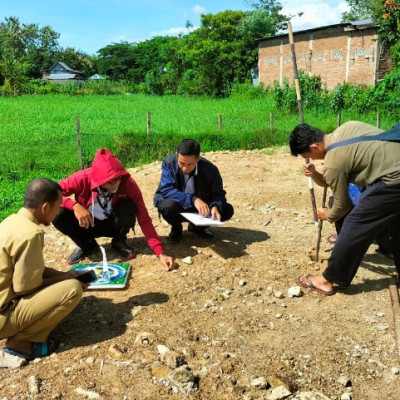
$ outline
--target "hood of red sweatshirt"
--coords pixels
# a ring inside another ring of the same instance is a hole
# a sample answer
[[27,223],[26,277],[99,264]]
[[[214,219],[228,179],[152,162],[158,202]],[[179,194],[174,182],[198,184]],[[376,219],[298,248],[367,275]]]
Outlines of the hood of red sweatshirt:
[[92,166],[91,187],[91,191],[98,187],[111,180],[116,178],[130,175],[128,171],[126,171],[121,162],[108,150],[103,148],[98,150],[93,161]]

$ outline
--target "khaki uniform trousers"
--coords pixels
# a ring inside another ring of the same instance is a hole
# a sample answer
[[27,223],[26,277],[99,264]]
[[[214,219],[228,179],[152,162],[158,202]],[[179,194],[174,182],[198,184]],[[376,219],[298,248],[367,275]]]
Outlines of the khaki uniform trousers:
[[79,303],[83,293],[81,283],[75,279],[68,279],[54,284],[21,298],[10,307],[0,314],[0,338],[12,338],[17,341],[41,342],[45,342],[50,333]]

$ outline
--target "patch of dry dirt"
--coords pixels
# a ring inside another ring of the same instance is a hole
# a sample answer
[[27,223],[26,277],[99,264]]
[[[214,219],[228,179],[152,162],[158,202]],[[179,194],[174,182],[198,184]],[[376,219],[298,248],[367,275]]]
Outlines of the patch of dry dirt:
[[[394,327],[388,284],[395,271],[392,261],[375,254],[375,246],[371,246],[351,287],[328,298],[307,291],[301,298],[288,298],[287,289],[295,284],[300,273],[321,273],[329,255],[326,239],[334,230],[330,224],[324,225],[320,263],[311,261],[309,251],[315,244],[316,233],[312,220],[307,182],[301,173],[301,160],[290,156],[287,149],[268,151],[206,153],[206,157],[220,168],[229,199],[235,208],[235,216],[223,227],[213,228],[215,239],[208,241],[185,231],[182,243],[176,246],[165,244],[165,251],[176,258],[179,267],[173,272],[166,272],[147,245],[139,228],[129,241],[140,253],[133,262],[129,286],[125,291],[88,291],[79,306],[54,332],[64,343],[56,354],[18,369],[0,369],[0,399],[78,399],[91,398],[118,399],[264,399],[270,392],[252,387],[250,382],[256,377],[265,377],[274,388],[283,382],[294,394],[287,398],[299,399],[302,392],[317,391],[332,399],[340,399],[343,394],[350,391],[356,400],[397,399],[400,389]],[[198,390],[187,395],[175,392],[163,379],[171,370],[166,362],[159,362],[158,344],[165,345],[186,362],[197,378]],[[140,186],[159,235],[165,240],[169,227],[159,220],[151,201],[160,175],[160,161],[131,171]],[[65,259],[73,248],[72,242],[50,227],[46,235],[45,257],[47,265],[66,270]],[[39,379],[40,394],[34,395],[28,391],[28,378],[33,375]],[[150,340],[137,344],[136,337],[145,331]],[[116,256],[105,238],[103,242],[110,258]],[[190,266],[181,261],[189,255],[195,262]],[[316,187],[317,205],[322,192]],[[351,380],[351,387],[346,389],[344,379]],[[284,298],[276,298],[276,291],[282,291]],[[121,352],[109,350],[115,345]]]

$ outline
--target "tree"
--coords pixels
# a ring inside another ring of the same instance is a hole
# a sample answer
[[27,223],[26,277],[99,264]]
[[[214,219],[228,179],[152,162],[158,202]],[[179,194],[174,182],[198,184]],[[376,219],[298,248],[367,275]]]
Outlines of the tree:
[[110,44],[98,51],[99,55],[97,61],[98,72],[116,80],[125,79],[129,79],[130,75],[130,70],[137,67],[133,51],[136,44],[134,43],[129,43],[124,41],[124,42]]
[[238,31],[243,38],[254,39],[265,38],[275,34],[280,30],[286,27],[287,22],[291,19],[289,17],[281,14],[282,7],[280,3],[273,0],[260,0],[259,3],[254,3],[250,5],[256,10],[252,11],[246,12],[244,17],[238,26]]
[[[253,65],[256,55],[254,51],[256,45],[248,46],[248,42],[238,33],[237,28],[245,14],[241,11],[228,11],[230,10],[214,14],[203,14],[201,18],[201,27],[190,34],[186,42],[185,55],[186,70],[192,69],[193,73],[190,76],[192,80],[192,84],[196,89],[199,94],[204,94],[216,96],[223,96],[229,94],[231,85],[235,80],[242,81],[249,77],[251,65]],[[184,84],[188,87],[188,81]]]
[[166,88],[171,93],[175,93],[177,89],[180,76],[183,72],[182,58],[180,52],[182,45],[182,37],[164,37],[158,36],[151,39],[138,43],[131,43],[123,42],[116,44],[109,45],[99,50],[99,56],[97,62],[99,72],[108,76],[114,79],[126,79],[136,84],[146,83],[148,93],[154,93],[161,94]]
[[55,51],[58,49],[58,42],[59,34],[54,31],[50,26],[45,26],[41,28],[36,24],[21,24],[18,18],[15,17],[5,18],[5,21],[0,23],[0,55],[4,55],[9,58],[10,57],[27,66],[26,71],[27,76],[31,78],[41,77],[44,70],[48,68]]
[[3,54],[1,58],[0,65],[0,73],[3,77],[6,94],[11,95],[15,95],[19,94],[23,86],[27,81],[26,73],[29,67],[29,64],[20,62],[14,57],[10,54]]
[[373,11],[376,5],[376,0],[346,0],[349,6],[350,6],[350,10],[342,14],[342,22],[348,22],[367,19],[371,19],[374,13]]

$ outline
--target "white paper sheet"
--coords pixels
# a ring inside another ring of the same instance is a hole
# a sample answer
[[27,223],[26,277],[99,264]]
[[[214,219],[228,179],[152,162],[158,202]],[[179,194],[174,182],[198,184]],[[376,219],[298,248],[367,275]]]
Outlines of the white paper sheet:
[[210,217],[203,217],[196,213],[181,213],[182,216],[190,222],[197,226],[206,226],[219,225],[223,225],[223,222],[219,221],[220,220],[213,219]]

